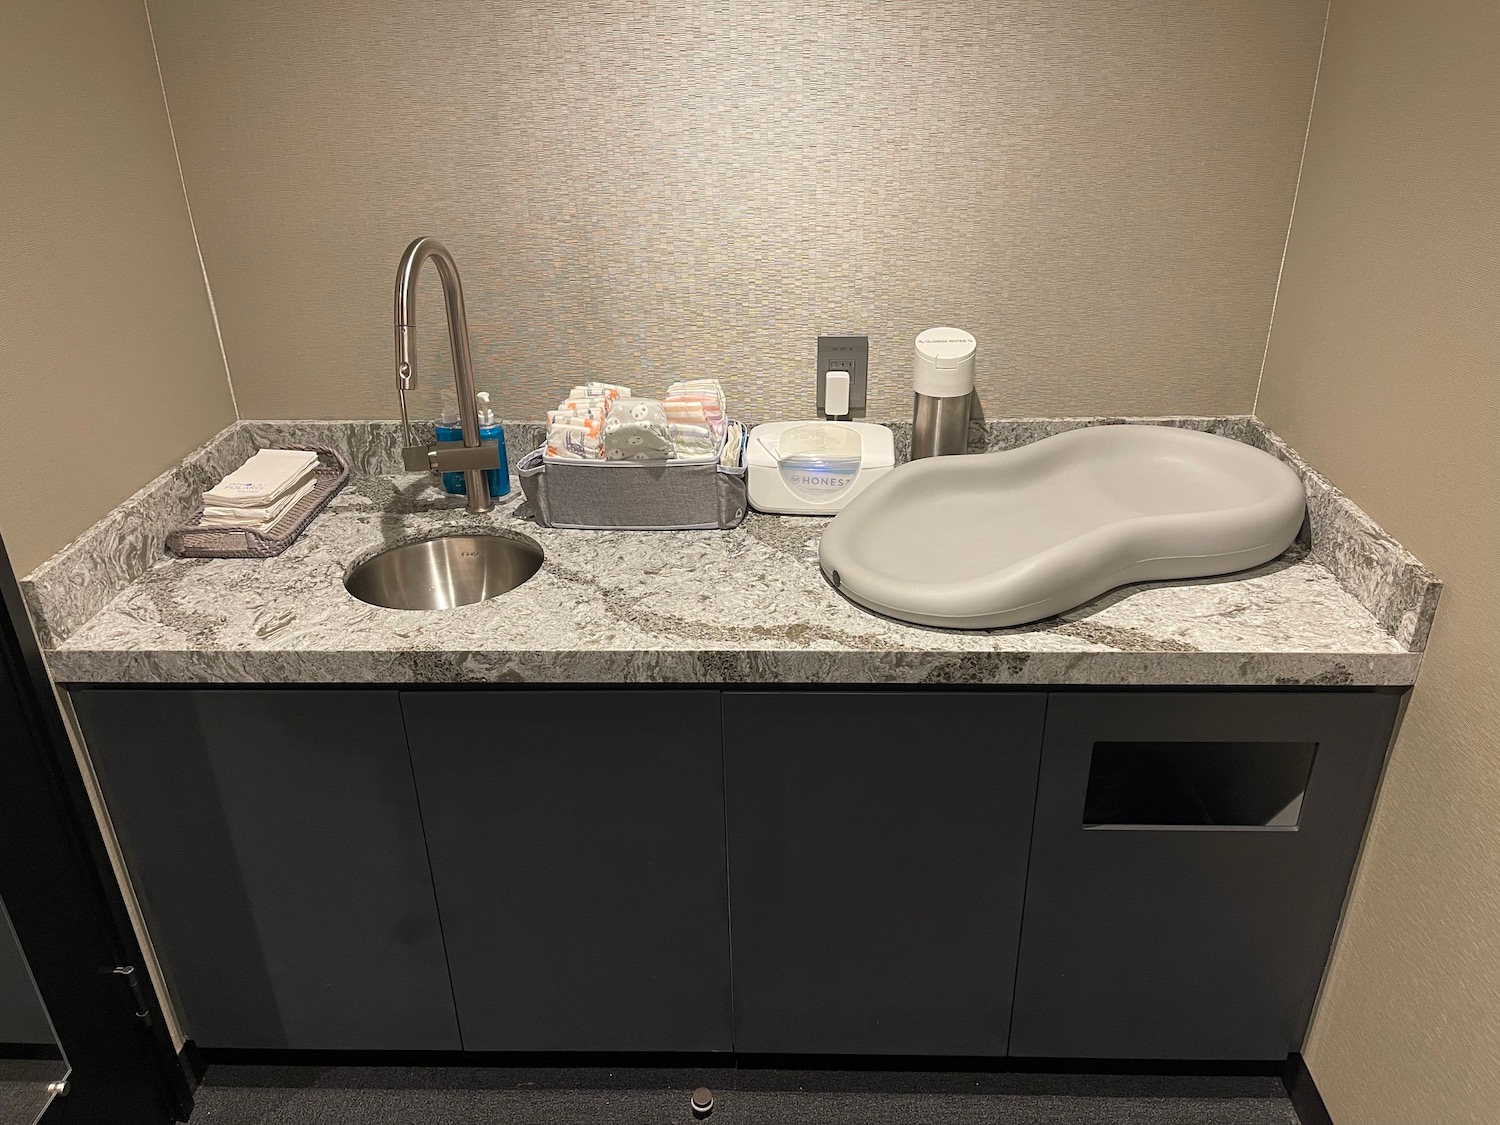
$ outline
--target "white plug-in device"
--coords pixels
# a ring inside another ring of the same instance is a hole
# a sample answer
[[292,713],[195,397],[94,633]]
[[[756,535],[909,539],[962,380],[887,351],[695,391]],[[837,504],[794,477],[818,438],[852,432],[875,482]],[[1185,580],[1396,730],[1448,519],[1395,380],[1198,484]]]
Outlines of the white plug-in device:
[[825,396],[824,413],[830,419],[844,419],[850,414],[850,398],[851,376],[849,371],[833,369],[825,372]]

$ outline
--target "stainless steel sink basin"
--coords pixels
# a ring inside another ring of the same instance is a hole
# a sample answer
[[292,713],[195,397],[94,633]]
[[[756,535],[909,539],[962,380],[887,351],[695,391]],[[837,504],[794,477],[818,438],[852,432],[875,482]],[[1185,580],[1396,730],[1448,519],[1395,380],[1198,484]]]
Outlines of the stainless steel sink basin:
[[393,609],[427,610],[455,608],[494,598],[523,584],[540,569],[544,556],[541,546],[530,539],[489,534],[457,534],[443,536],[388,549],[356,566],[345,579],[346,588],[355,597],[367,603]]

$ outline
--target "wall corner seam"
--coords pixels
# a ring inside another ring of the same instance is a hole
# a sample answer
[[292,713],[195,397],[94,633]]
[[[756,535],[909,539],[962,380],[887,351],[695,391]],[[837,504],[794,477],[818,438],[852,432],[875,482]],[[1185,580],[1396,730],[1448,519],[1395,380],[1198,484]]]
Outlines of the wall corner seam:
[[1328,0],[1325,10],[1325,18],[1302,146],[1284,243],[1275,286],[1263,353],[1250,412],[1251,416],[1258,417],[1258,408],[1270,346],[1276,310],[1292,233],[1301,181],[1303,176],[1312,123],[1331,14],[1332,0]]
[[162,95],[162,99],[185,205],[220,354],[235,420],[239,421],[241,417],[228,361],[215,300],[208,275],[184,174],[163,73],[149,9],[149,0],[142,0],[150,40]]

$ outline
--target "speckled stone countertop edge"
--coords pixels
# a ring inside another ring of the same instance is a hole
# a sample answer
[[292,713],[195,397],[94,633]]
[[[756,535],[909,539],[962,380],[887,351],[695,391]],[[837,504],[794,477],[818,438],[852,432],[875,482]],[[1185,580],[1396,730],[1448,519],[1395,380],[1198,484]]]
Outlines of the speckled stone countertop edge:
[[[163,557],[163,539],[194,506],[198,495],[263,445],[303,443],[329,445],[346,457],[356,475],[399,472],[399,426],[391,421],[324,421],[240,421],[231,425],[126,501],[25,578],[22,584],[45,648],[52,651]],[[1128,422],[1171,425],[1211,431],[1257,446],[1290,464],[1308,489],[1308,520],[1303,532],[1313,555],[1406,651],[1420,660],[1440,592],[1438,579],[1254,416],[1012,419],[974,423],[969,444],[974,453],[1011,448],[1082,426]],[[719,669],[705,667],[733,654],[738,664],[755,659],[762,674],[781,683],[801,679],[819,683],[835,673],[841,682],[861,682],[857,667],[834,672],[826,663],[814,676],[797,672],[792,651],[773,655],[746,653],[660,653],[660,668],[638,661],[640,675],[686,682],[712,680]],[[1371,661],[1382,667],[1363,669],[1357,682],[1411,683],[1416,664],[1386,655],[1320,653],[1321,669],[1302,669],[1307,675],[1340,677],[1340,669]],[[197,661],[222,665],[222,679],[277,679],[262,653],[244,654],[245,663],[261,666],[236,676],[231,654],[192,654]],[[542,441],[543,427],[535,423],[505,423],[512,462]],[[923,682],[917,670],[883,667],[868,654],[853,654],[882,682]],[[910,424],[892,423],[899,461],[908,457]],[[1163,682],[1190,683],[1196,680],[1169,660],[1163,660]],[[51,655],[57,679],[70,679],[68,663],[79,654],[53,651]],[[461,678],[468,657],[443,661],[442,676]],[[634,672],[616,663],[600,672],[616,679]],[[1148,682],[1137,652],[1131,682]],[[1210,652],[1193,654],[1200,670],[1215,662]],[[944,672],[951,682],[962,682],[964,671],[949,667]],[[1005,676],[1006,682],[1043,682],[1020,678],[1013,668]],[[378,665],[392,653],[366,655]],[[399,678],[412,681],[411,659]],[[1222,682],[1231,670],[1221,667],[1213,682]],[[932,657],[952,663],[953,653],[935,653]],[[488,679],[510,674],[491,668]],[[1298,654],[1276,654],[1283,663]]]
[[168,651],[99,653],[65,649],[48,655],[53,675],[59,683],[296,684],[609,684],[978,686],[1223,687],[1407,687],[1415,681],[1421,654],[1097,652],[845,652],[780,650],[391,651],[224,652]]

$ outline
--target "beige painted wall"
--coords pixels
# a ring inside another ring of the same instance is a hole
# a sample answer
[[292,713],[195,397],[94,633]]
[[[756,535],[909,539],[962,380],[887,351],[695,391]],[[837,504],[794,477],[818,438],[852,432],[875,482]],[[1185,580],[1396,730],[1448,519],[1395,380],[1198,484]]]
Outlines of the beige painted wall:
[[[739,409],[754,416],[812,413],[813,339],[818,332],[869,332],[874,372],[872,413],[896,417],[910,410],[910,341],[922,327],[957,321],[980,337],[982,402],[990,415],[1249,411],[1262,357],[1326,14],[1324,0],[1151,0],[1127,5],[1071,0],[983,0],[890,4],[875,0],[518,4],[484,0],[362,0],[334,5],[291,0],[149,0],[181,153],[243,416],[394,417],[391,292],[398,253],[418,233],[447,239],[464,273],[477,366],[509,417],[535,416],[583,373],[657,387],[690,370],[727,378]],[[426,283],[424,355],[445,349],[432,279]]]
[[1259,400],[1260,415],[1443,578],[1447,584],[1418,687],[1391,761],[1307,1053],[1311,1069],[1340,1125],[1493,1125],[1500,1117],[1500,456],[1500,7],[1491,0],[1452,0],[1416,5],[1397,0],[1334,0],[1306,160]]
[[0,133],[7,268],[0,272],[0,305],[6,315],[0,371],[5,403],[0,415],[0,529],[17,572],[24,574],[235,417],[186,208],[143,6],[134,0],[13,0],[0,5]]

